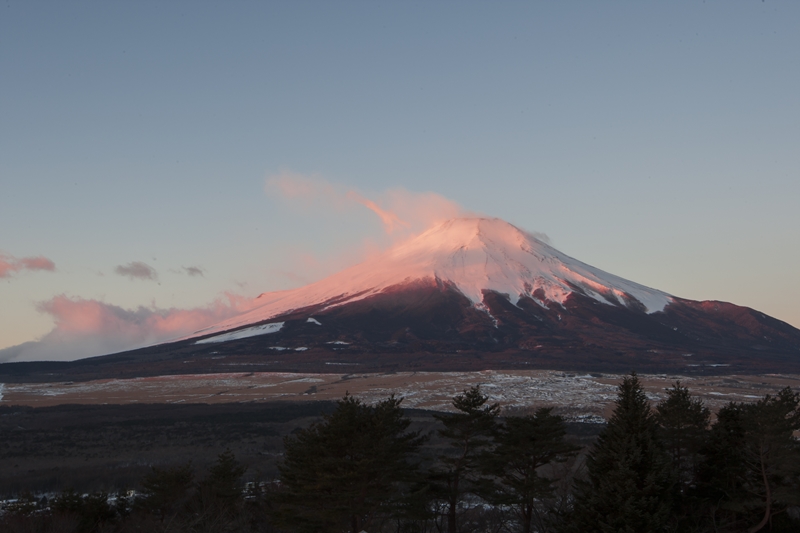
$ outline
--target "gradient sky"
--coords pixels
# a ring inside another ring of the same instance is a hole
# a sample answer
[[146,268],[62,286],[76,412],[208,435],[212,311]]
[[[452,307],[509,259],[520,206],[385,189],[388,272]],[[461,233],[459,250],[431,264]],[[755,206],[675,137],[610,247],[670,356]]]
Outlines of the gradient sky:
[[577,259],[629,279],[685,298],[723,300],[755,308],[800,328],[800,2],[736,0],[698,2],[6,2],[0,5],[0,349],[0,360],[80,357],[161,340],[196,324],[237,312],[243,300],[265,291],[299,286],[342,268],[404,236],[403,230],[388,235],[380,217],[363,204],[396,213],[418,230],[438,208],[500,217],[528,230],[546,233],[554,246]]

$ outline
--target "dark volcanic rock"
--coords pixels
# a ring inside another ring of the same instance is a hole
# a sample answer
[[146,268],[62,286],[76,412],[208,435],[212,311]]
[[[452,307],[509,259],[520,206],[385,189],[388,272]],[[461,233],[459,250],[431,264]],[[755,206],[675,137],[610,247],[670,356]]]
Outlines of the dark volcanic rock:
[[[295,311],[268,321],[285,323],[279,332],[223,342],[197,344],[195,339],[67,363],[11,363],[0,365],[0,381],[56,381],[168,374],[255,371],[338,372],[372,372],[398,370],[470,370],[528,368],[616,372],[727,373],[800,373],[800,330],[751,309],[721,302],[699,302],[677,299],[662,311],[649,314],[632,306],[607,303],[574,292],[562,304],[525,297],[514,306],[506,295],[485,290],[484,309],[479,309],[449,283],[423,280],[391,287],[374,296],[326,309],[322,305]],[[308,322],[310,316],[320,323]]]

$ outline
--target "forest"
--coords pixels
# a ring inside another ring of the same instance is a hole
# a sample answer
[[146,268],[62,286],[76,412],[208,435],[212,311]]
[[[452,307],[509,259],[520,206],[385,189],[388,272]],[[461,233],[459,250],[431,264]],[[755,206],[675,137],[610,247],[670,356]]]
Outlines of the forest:
[[191,456],[145,469],[129,488],[86,492],[64,487],[50,498],[22,490],[5,504],[0,517],[0,532],[100,533],[113,532],[394,532],[398,533],[557,532],[800,532],[800,394],[786,388],[752,403],[730,402],[714,414],[677,381],[666,393],[665,399],[652,406],[635,372],[620,382],[613,413],[596,436],[576,435],[568,423],[549,406],[523,413],[500,409],[477,385],[452,398],[453,412],[433,414],[429,426],[414,425],[402,408],[402,398],[390,397],[371,406],[348,394],[318,418],[283,435],[282,452],[273,456],[274,470],[256,474],[230,448],[218,454],[214,461],[201,468]]

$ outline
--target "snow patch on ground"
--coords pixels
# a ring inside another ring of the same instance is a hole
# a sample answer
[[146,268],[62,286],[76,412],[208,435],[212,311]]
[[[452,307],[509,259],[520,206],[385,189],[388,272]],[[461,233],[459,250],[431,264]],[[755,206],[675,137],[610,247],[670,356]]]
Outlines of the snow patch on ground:
[[278,323],[273,323],[256,326],[235,331],[200,340],[194,344],[201,344],[223,342],[245,338],[278,332],[283,326],[285,322],[276,322]]
[[[404,398],[402,407],[453,412],[452,397],[474,385],[480,385],[491,401],[500,403],[509,414],[529,412],[539,407],[553,406],[556,413],[570,420],[601,423],[610,414],[623,376],[616,374],[589,374],[549,371],[420,372],[352,373],[360,368],[358,363],[343,361],[326,361],[333,373],[245,372],[161,376],[127,379],[111,379],[83,382],[39,383],[7,383],[2,385],[4,397],[0,405],[20,405],[43,406],[70,403],[107,403],[124,404],[140,402],[159,403],[196,403],[327,400],[338,400],[348,393],[372,404],[392,395]],[[668,374],[648,375],[639,374],[649,401],[658,402],[666,396],[665,390],[679,381],[714,411],[732,401],[755,401],[763,396],[765,383],[771,390],[779,390],[787,385],[796,386],[800,375],[722,376],[685,376]],[[316,384],[316,392],[309,395],[309,384]]]
[[322,324],[318,321],[315,319],[311,317],[310,316],[307,320],[307,323],[313,323],[321,326]]

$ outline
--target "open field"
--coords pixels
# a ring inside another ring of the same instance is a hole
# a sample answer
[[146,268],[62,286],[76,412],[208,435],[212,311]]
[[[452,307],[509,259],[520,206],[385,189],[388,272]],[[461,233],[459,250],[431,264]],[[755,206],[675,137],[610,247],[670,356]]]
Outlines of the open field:
[[[393,394],[404,397],[403,405],[413,422],[412,429],[434,436],[437,425],[432,412],[450,410],[452,396],[477,383],[509,414],[519,414],[541,406],[552,406],[569,421],[570,438],[584,446],[592,440],[611,411],[621,374],[584,374],[550,371],[523,370],[470,372],[415,372],[348,374],[279,373],[275,372],[184,375],[53,383],[5,383],[0,388],[0,495],[15,494],[22,490],[55,491],[70,487],[85,491],[134,487],[153,465],[176,465],[191,460],[200,474],[227,447],[249,467],[248,478],[271,480],[283,448],[283,438],[334,409],[333,401],[348,392],[372,403]],[[787,386],[800,387],[800,375],[768,375],[683,376],[660,374],[639,376],[650,398],[657,402],[677,379],[714,410],[730,401],[754,401]],[[435,438],[426,447],[438,447]]]
[[[183,375],[57,383],[19,383],[0,385],[0,405],[51,406],[65,404],[197,403],[265,402],[284,401],[299,402],[336,400],[348,392],[369,401],[376,401],[392,394],[404,397],[404,407],[440,411],[449,410],[452,396],[473,385],[480,384],[493,400],[508,408],[517,409],[553,405],[563,415],[574,420],[602,422],[616,396],[616,386],[623,376],[615,374],[584,374],[553,371],[521,370],[517,371],[449,372],[414,372],[347,374],[288,373],[268,372]],[[639,376],[653,401],[664,397],[664,390],[679,380],[714,410],[730,401],[753,401],[786,386],[800,387],[800,375],[760,375],[690,376],[656,374]]]

